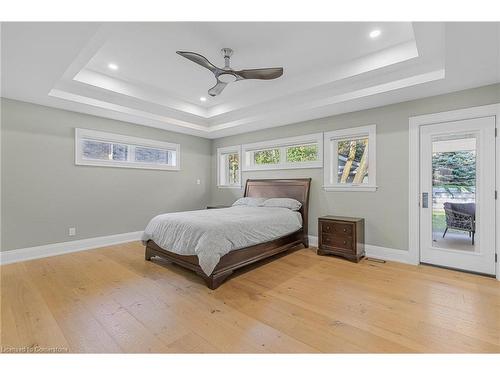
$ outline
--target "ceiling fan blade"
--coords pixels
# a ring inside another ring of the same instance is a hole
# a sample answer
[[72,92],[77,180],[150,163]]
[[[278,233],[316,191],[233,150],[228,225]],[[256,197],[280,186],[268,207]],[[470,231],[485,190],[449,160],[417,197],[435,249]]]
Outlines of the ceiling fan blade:
[[220,94],[227,85],[227,83],[223,82],[222,82],[218,80],[216,85],[207,91],[210,96],[216,96]]
[[283,75],[283,68],[281,67],[279,68],[271,68],[253,69],[249,69],[237,71],[234,72],[242,79],[257,79],[266,80],[275,79]]
[[215,66],[211,63],[203,56],[199,54],[193,52],[185,51],[176,51],[176,53],[198,64],[199,65],[208,69],[214,73],[220,70],[220,69]]

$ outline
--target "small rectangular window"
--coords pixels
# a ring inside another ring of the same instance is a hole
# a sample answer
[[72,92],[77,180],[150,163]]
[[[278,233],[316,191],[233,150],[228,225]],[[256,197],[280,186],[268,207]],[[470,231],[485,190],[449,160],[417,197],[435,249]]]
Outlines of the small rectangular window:
[[376,144],[376,125],[366,126],[329,132],[324,134],[325,150],[324,187],[326,191],[375,191],[377,187],[375,178],[376,152],[375,148]]
[[316,133],[293,137],[242,145],[242,153],[244,158],[243,169],[245,171],[271,169],[317,168],[323,167],[323,133]]
[[121,144],[112,144],[112,160],[126,161],[128,158],[128,149],[127,145]]
[[135,156],[134,160],[141,163],[162,164],[169,164],[169,161],[173,158],[169,155],[171,155],[171,151],[167,150],[151,148],[136,146],[135,149]]
[[264,150],[254,151],[253,154],[254,163],[258,165],[275,164],[281,163],[280,162],[280,150],[278,149],[267,149],[269,150]]
[[112,159],[111,147],[111,143],[95,141],[93,140],[89,140],[85,139],[83,142],[83,149],[82,151],[84,159],[93,160],[108,160]]
[[300,145],[296,146],[288,147],[286,151],[287,158],[287,162],[292,163],[314,162],[318,160],[318,144],[310,144],[308,145]]
[[368,137],[358,138],[343,140],[337,142],[338,166],[338,175],[337,182],[341,184],[348,183],[360,184],[368,182]]
[[217,151],[217,159],[218,187],[229,187],[240,188],[241,186],[240,154],[240,146],[234,147],[219,148]]
[[76,156],[75,163],[78,165],[85,165],[150,169],[179,170],[179,161],[180,145],[171,143],[116,134],[84,129],[76,129],[75,134],[75,146]]
[[235,153],[233,154],[228,154],[224,156],[225,164],[226,164],[225,168],[227,172],[226,177],[226,182],[230,185],[239,185],[240,181],[239,180],[239,155]]
[[98,141],[94,140],[84,139],[82,145],[82,155],[83,159],[90,160],[117,160],[126,161],[128,152],[127,145]]

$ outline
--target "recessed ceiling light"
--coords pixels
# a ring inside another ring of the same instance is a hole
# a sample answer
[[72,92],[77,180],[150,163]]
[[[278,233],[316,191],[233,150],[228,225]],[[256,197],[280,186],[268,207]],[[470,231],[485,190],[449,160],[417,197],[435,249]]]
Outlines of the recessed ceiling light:
[[204,102],[208,99],[206,97],[200,97],[200,101]]
[[381,35],[381,31],[378,29],[374,29],[376,30],[372,30],[369,34],[370,38],[374,39],[375,38],[376,38]]
[[114,70],[118,70],[118,65],[114,63],[109,63],[108,66],[109,69]]

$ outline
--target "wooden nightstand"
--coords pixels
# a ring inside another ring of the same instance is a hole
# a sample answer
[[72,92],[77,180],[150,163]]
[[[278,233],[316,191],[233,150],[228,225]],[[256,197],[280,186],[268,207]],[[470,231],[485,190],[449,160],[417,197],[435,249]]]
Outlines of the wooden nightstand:
[[364,244],[364,218],[356,218],[332,216],[325,216],[318,218],[318,255],[334,255],[341,256],[350,260],[357,262],[365,255]]

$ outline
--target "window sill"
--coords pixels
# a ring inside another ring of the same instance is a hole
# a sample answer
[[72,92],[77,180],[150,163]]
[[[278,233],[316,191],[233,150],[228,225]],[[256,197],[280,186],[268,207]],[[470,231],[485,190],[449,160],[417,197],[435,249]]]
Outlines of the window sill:
[[238,185],[217,185],[218,188],[227,189],[242,189],[242,186]]
[[74,165],[81,166],[87,166],[106,167],[119,168],[142,169],[153,170],[176,171],[180,171],[180,167],[176,166],[168,165],[142,164],[125,162],[116,162],[102,161],[80,160],[76,160]]
[[276,170],[304,169],[317,168],[323,168],[323,163],[321,162],[317,162],[319,163],[308,163],[292,165],[291,164],[269,165],[265,165],[257,167],[258,166],[247,166],[242,169],[243,172],[255,171]]
[[324,190],[329,192],[338,191],[343,192],[341,191],[362,192],[373,192],[377,191],[378,187],[379,186],[372,186],[374,185],[368,186],[364,186],[361,185],[357,186],[323,186]]

